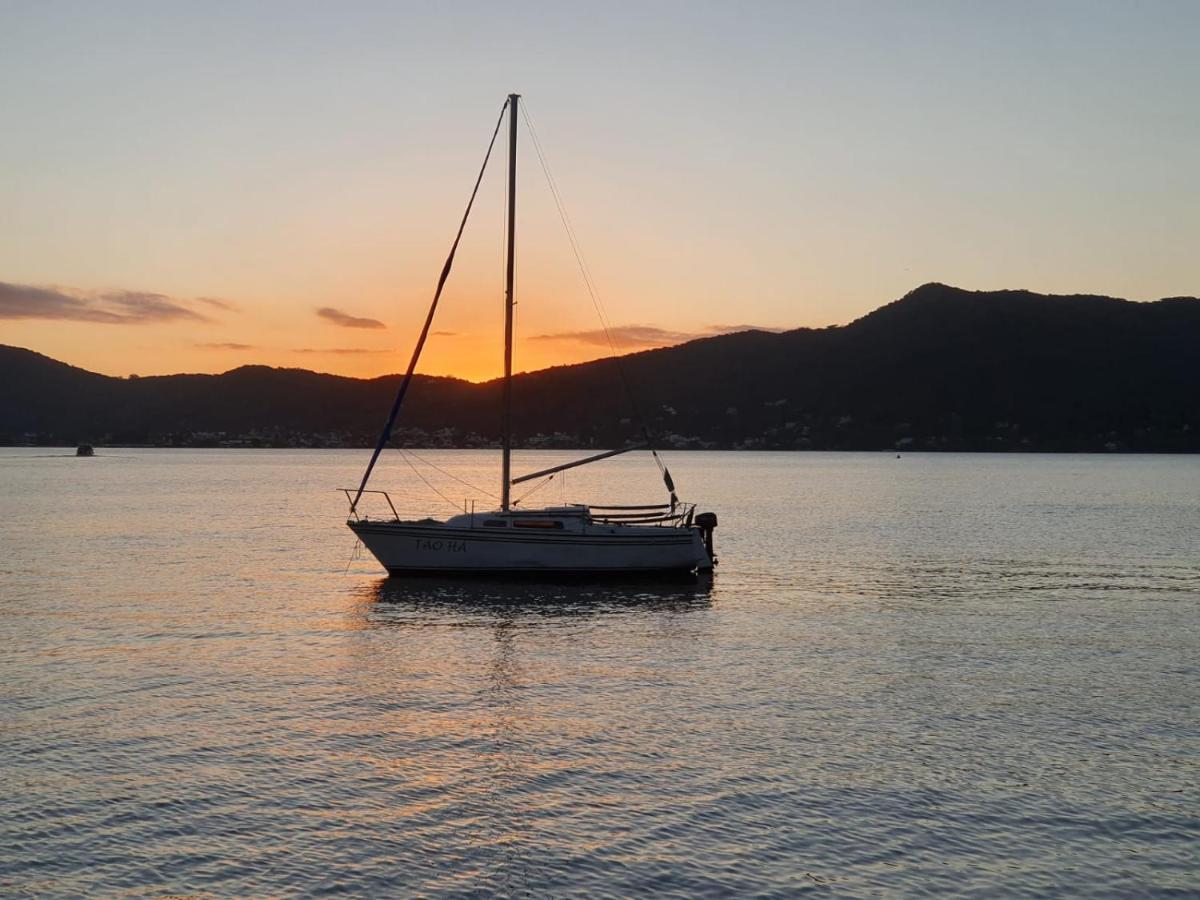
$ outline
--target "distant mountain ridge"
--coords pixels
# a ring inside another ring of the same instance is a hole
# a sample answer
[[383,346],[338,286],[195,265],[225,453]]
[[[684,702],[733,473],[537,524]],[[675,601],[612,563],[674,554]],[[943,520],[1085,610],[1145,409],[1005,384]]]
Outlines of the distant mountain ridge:
[[[844,326],[773,333],[749,331],[706,338],[672,347],[523,374],[514,379],[514,429],[519,442],[537,446],[614,446],[639,436],[639,417],[664,446],[790,449],[1132,450],[1200,451],[1200,299],[1181,297],[1143,303],[1090,295],[1043,295],[1025,291],[971,292],[932,282]],[[218,375],[178,375],[120,379],[87,372],[24,349],[0,346],[0,442],[315,445],[372,444],[400,377],[354,379],[293,369],[246,366]],[[399,441],[415,444],[480,445],[498,437],[500,385],[418,375],[401,416]],[[624,393],[619,366],[633,389],[637,414]]]

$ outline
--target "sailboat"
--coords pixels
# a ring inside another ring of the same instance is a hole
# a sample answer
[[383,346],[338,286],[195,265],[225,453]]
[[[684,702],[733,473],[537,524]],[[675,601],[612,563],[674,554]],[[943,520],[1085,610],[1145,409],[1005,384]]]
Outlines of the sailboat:
[[[516,477],[510,473],[513,437],[511,424],[518,111],[520,95],[510,93],[502,109],[460,226],[441,274],[431,307],[386,422],[358,488],[344,490],[351,507],[347,525],[390,575],[421,574],[537,574],[636,575],[710,571],[716,562],[713,547],[714,512],[695,513],[695,505],[679,501],[669,472],[652,447],[646,431],[646,442],[611,450]],[[447,519],[402,520],[386,491],[368,491],[367,485],[376,462],[388,442],[429,331],[460,240],[501,127],[508,117],[508,166],[504,357],[502,403],[501,488],[499,509],[480,512],[471,509]],[[521,508],[511,497],[512,486],[646,447],[659,464],[669,496],[666,503],[604,506],[573,504],[532,509]],[[383,494],[391,518],[370,518],[359,511],[364,494]]]

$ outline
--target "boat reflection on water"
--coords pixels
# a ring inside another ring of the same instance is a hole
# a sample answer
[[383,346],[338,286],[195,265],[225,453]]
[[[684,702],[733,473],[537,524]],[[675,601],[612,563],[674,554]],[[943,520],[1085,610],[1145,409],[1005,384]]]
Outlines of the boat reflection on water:
[[708,608],[714,580],[710,572],[691,576],[674,578],[604,580],[600,581],[568,578],[529,580],[498,578],[474,578],[408,577],[380,579],[365,589],[359,597],[374,608],[362,611],[377,624],[403,624],[407,618],[395,618],[391,613],[412,613],[432,615],[467,615],[503,620],[518,618],[592,616],[641,611],[682,612]]
[[[610,703],[613,692],[654,704],[672,696],[681,661],[668,657],[660,673],[646,663],[645,642],[682,649],[683,667],[691,667],[693,637],[706,630],[713,585],[712,576],[687,580],[525,580],[428,576],[379,579],[359,584],[341,627],[360,634],[346,643],[339,677],[356,704],[369,711],[353,740],[374,746],[373,754],[390,778],[401,778],[400,807],[419,835],[439,816],[462,851],[462,870],[442,892],[463,896],[549,896],[563,891],[562,873],[580,863],[572,828],[581,794],[616,809],[626,803],[622,792],[637,779],[615,771],[607,753],[636,753],[621,742],[622,729],[635,719]],[[555,851],[547,854],[542,843],[553,832]]]
[[[662,702],[678,673],[667,666],[660,692],[642,654],[645,639],[690,646],[682,634],[702,630],[712,591],[712,576],[687,580],[525,580],[426,576],[379,579],[359,586],[347,624],[363,636],[346,644],[352,655],[342,670],[350,691],[372,710],[363,734],[384,736],[377,753],[392,778],[401,773],[406,780],[400,796],[426,798],[406,801],[418,835],[435,814],[450,823],[464,862],[445,892],[463,896],[549,896],[564,890],[563,872],[580,864],[573,829],[581,794],[616,809],[625,805],[621,786],[637,779],[614,771],[606,751],[627,752],[617,736],[632,719],[603,699],[608,685]],[[557,835],[552,854],[541,846],[548,832]]]

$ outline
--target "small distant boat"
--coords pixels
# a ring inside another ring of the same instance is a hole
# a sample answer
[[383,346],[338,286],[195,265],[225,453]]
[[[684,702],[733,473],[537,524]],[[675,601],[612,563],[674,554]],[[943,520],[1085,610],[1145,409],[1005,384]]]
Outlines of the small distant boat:
[[[608,451],[514,478],[511,474],[511,394],[513,334],[517,126],[519,95],[511,94],[507,99],[458,232],[440,277],[434,299],[386,423],[358,489],[344,489],[351,507],[347,525],[390,574],[423,573],[642,575],[652,573],[687,573],[714,568],[713,531],[718,522],[714,512],[695,514],[695,505],[679,502],[671,475],[655,453],[669,496],[668,502],[636,505],[591,506],[580,504],[524,510],[510,497],[511,486],[649,446],[648,442]],[[505,115],[509,126],[506,286],[500,508],[486,512],[467,511],[445,520],[401,520],[387,492],[366,490],[373,467],[388,441],[429,330],[461,236]],[[391,519],[371,519],[358,515],[363,493],[382,494],[391,512]]]
[[90,457],[94,456],[94,449],[92,445],[86,444],[82,444],[76,447],[76,457]]

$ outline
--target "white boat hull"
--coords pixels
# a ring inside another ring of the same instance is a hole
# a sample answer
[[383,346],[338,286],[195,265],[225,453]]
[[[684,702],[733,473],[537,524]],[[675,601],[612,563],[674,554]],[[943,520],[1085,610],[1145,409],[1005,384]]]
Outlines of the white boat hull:
[[361,520],[346,523],[391,575],[410,573],[537,574],[637,574],[687,572],[713,568],[699,528],[687,526],[590,525],[579,531],[534,532],[492,532],[487,529],[433,523]]

